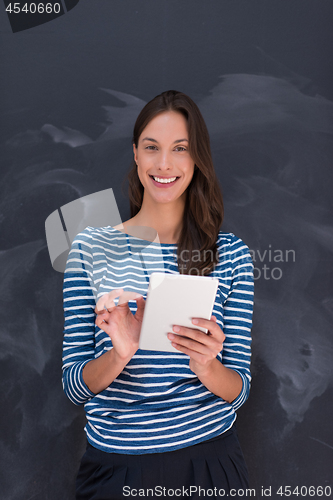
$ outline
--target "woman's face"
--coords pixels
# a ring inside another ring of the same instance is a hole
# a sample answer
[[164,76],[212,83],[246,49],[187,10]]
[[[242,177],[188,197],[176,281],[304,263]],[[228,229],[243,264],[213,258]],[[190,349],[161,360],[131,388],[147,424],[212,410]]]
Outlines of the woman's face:
[[137,149],[133,144],[134,158],[138,166],[137,170],[139,178],[144,188],[144,200],[148,197],[158,203],[168,203],[174,201],[183,196],[187,196],[185,192],[192,179],[194,170],[194,162],[189,153],[189,141],[186,118],[181,113],[173,111],[169,111],[161,113],[151,120],[139,137]]

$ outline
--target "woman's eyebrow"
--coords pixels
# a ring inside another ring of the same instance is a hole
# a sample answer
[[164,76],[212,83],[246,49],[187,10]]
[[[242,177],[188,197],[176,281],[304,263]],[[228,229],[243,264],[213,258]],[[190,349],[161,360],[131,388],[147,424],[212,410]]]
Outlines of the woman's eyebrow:
[[[158,143],[158,141],[152,138],[146,137],[142,139],[142,141],[149,140],[147,141],[151,141],[157,143]],[[188,142],[188,139],[184,138],[183,139],[175,140],[174,143],[179,143],[184,141]]]
[[152,138],[146,137],[141,140],[143,141],[147,140],[150,141],[157,143],[158,141]]

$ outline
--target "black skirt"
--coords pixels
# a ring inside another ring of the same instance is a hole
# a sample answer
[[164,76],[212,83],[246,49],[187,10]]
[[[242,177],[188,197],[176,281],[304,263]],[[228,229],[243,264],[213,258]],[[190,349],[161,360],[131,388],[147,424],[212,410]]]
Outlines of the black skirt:
[[133,498],[165,498],[174,497],[199,499],[207,497],[216,498],[231,496],[237,499],[245,496],[245,491],[248,487],[248,473],[234,425],[231,429],[217,437],[195,445],[170,452],[135,455],[120,454],[103,452],[95,448],[88,443],[86,451],[82,458],[76,482],[76,500],[107,500]]

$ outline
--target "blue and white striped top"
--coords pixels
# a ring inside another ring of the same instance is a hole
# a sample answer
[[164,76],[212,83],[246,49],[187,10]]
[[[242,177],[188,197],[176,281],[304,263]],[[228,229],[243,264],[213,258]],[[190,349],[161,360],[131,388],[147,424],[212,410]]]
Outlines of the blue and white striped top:
[[[189,358],[186,354],[143,350],[139,349],[116,379],[102,392],[95,394],[88,389],[82,377],[83,367],[88,361],[101,355],[112,348],[111,339],[105,332],[96,326],[94,309],[98,298],[113,289],[118,288],[139,293],[146,297],[150,274],[155,271],[179,274],[177,263],[177,245],[150,242],[128,235],[109,226],[101,228],[88,227],[75,238],[68,258],[64,279],[64,311],[65,319],[63,349],[63,385],[65,393],[74,404],[84,404],[87,418],[86,435],[91,445],[103,451],[126,454],[139,454],[169,451],[193,445],[220,435],[232,426],[236,418],[236,411],[248,397],[251,379],[250,371],[252,314],[253,308],[253,266],[248,247],[232,233],[219,232],[217,241],[219,257],[219,262],[210,276],[218,277],[219,283],[213,312],[226,337],[222,350],[217,357],[224,365],[237,371],[243,380],[242,392],[231,404],[209,391],[189,368]],[[131,312],[136,313],[136,301],[129,301]]]

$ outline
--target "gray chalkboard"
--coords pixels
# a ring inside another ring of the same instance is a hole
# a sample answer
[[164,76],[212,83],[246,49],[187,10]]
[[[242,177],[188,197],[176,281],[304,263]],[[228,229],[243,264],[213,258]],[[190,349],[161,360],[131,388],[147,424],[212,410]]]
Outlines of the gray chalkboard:
[[210,131],[215,166],[224,194],[226,214],[223,229],[241,237],[250,247],[255,266],[255,307],[253,333],[252,384],[250,398],[238,413],[238,432],[250,473],[251,486],[261,499],[262,487],[276,499],[278,487],[333,487],[332,380],[333,352],[332,227],[333,135],[332,37],[333,5],[331,1],[295,0],[224,0],[205,2],[201,0],[132,0],[124,1],[81,0],[67,13],[43,25],[13,33],[4,9],[0,21],[2,38],[1,61],[3,69],[1,82],[0,189],[1,362],[0,463],[1,498],[8,500],[73,500],[75,475],[85,447],[84,408],[74,406],[64,395],[61,384],[62,318],[62,274],[52,268],[45,237],[45,221],[50,214],[76,199],[112,188],[122,221],[130,217],[128,200],[121,184],[132,160],[131,132],[136,116],[145,103],[163,90],[174,89],[187,93],[199,104]]

